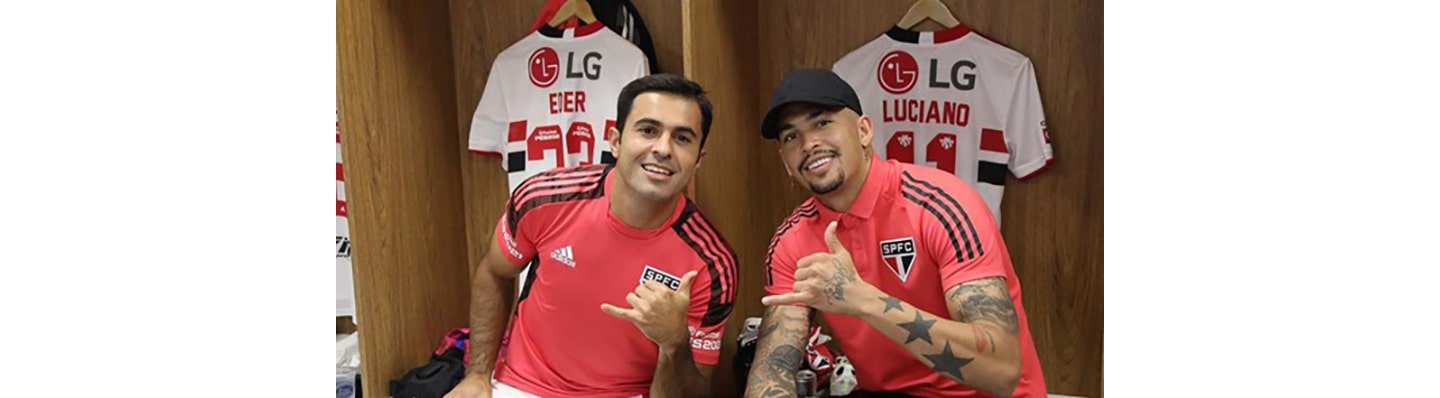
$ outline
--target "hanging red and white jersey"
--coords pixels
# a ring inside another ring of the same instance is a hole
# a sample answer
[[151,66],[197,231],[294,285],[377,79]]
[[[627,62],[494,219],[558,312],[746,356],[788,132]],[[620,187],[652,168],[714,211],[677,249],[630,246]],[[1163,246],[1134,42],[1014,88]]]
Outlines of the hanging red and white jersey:
[[350,238],[347,217],[348,210],[346,204],[340,141],[341,140],[338,116],[337,111],[336,132],[337,139],[336,152],[336,169],[337,173],[336,190],[336,226],[337,230],[336,241],[336,297],[337,309],[336,316],[355,316],[356,312],[354,302],[353,277],[350,254]]
[[875,128],[874,148],[882,158],[929,166],[955,174],[975,187],[998,220],[1007,170],[1022,179],[1041,171],[1053,158],[1033,65],[1027,57],[962,25],[940,31],[919,32],[895,28],[848,54],[835,63],[833,70],[855,89],[863,109],[872,118]]
[[559,167],[615,162],[604,132],[616,125],[617,99],[622,88],[633,80],[649,74],[646,57],[636,46],[599,23],[592,24],[563,30],[544,26],[504,50],[494,61],[470,127],[468,148],[474,152],[501,157],[503,167],[508,171],[509,193],[529,176]]

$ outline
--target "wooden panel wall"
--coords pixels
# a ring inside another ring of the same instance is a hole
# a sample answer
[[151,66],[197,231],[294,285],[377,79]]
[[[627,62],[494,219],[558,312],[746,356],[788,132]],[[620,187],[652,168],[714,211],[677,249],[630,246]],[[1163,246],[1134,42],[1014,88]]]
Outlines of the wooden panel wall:
[[363,380],[367,395],[388,396],[388,381],[425,362],[447,329],[465,323],[467,292],[465,238],[461,189],[461,157],[455,146],[455,85],[446,2],[434,0],[348,0],[337,3],[337,86],[344,137],[342,148],[345,161],[354,261]]
[[[1030,57],[1035,66],[1057,160],[1051,168],[1029,181],[1021,182],[1010,176],[1002,209],[1005,236],[1023,286],[1030,325],[1051,392],[1095,396],[1101,395],[1101,362],[1103,343],[1103,160],[1102,2],[1098,0],[1043,1],[1037,0],[986,1],[944,1],[960,21]],[[787,70],[805,67],[829,68],[837,59],[879,35],[902,17],[910,5],[909,1],[882,2],[859,0],[790,0],[764,2],[758,11],[759,48],[757,89],[765,103]],[[752,208],[730,210],[749,213],[773,228],[786,214],[762,207],[768,198],[772,206],[793,207],[806,196],[783,179],[773,145],[723,149],[753,153],[751,175],[768,181],[752,191],[764,196],[742,201]],[[744,272],[747,282],[760,279],[759,265]],[[745,313],[736,312],[738,317],[758,315],[759,309],[747,305]],[[764,232],[758,229],[728,232],[734,237]],[[756,115],[763,111],[764,103],[756,105]],[[757,301],[760,295],[741,298]],[[757,117],[747,125],[759,125]]]
[[763,310],[759,300],[763,293],[763,262],[769,238],[777,224],[770,221],[789,212],[781,203],[766,203],[775,179],[761,177],[772,175],[764,162],[775,153],[761,149],[766,147],[756,131],[761,110],[754,105],[769,99],[753,89],[757,69],[755,63],[757,32],[754,28],[755,2],[731,0],[686,0],[685,5],[685,74],[705,87],[714,108],[714,119],[703,162],[694,183],[697,203],[731,244],[739,259],[739,276],[737,300],[723,340],[721,359],[712,382],[719,396],[737,396],[739,388],[733,370],[735,339],[747,316],[758,316]]
[[461,158],[461,170],[465,211],[463,217],[466,227],[467,269],[473,269],[483,255],[508,195],[507,177],[499,158],[476,155],[468,152],[468,133],[473,115],[481,97],[491,64],[500,52],[529,33],[528,29],[543,4],[544,0],[507,1],[451,0],[449,13],[454,60],[456,113],[453,135],[454,149]]

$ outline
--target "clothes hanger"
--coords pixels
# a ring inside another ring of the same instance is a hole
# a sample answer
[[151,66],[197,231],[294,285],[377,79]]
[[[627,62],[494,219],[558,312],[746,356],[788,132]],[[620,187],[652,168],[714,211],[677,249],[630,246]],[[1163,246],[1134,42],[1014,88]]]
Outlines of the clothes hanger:
[[552,27],[558,27],[571,17],[576,17],[585,24],[593,23],[597,20],[592,9],[586,0],[567,0],[565,4],[558,8],[554,16],[547,24]]
[[907,12],[896,25],[901,28],[909,30],[927,19],[931,20],[949,29],[961,24],[953,15],[948,7],[938,0],[918,0],[911,6]]

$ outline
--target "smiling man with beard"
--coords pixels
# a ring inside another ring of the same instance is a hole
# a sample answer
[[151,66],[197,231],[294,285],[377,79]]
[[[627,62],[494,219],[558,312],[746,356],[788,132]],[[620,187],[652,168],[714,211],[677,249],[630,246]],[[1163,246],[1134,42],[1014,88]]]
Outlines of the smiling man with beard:
[[[621,124],[605,133],[616,155],[616,165],[599,164],[557,169],[535,175],[516,187],[497,225],[495,236],[472,281],[470,361],[466,377],[447,397],[556,397],[708,396],[709,378],[718,359],[721,337],[736,294],[736,258],[728,242],[682,192],[700,166],[712,118],[710,103],[699,84],[674,75],[649,75],[627,84],[619,94],[617,118]],[[511,323],[509,313],[514,297],[514,280],[527,264],[532,264]]]
[[850,85],[829,70],[797,70],[783,78],[761,127],[764,138],[777,140],[786,173],[798,184],[810,190],[814,196],[797,207],[774,234],[767,257],[765,311],[745,394],[751,397],[795,396],[795,381],[814,308],[826,318],[836,341],[854,365],[858,390],[851,396],[1046,396],[1044,380],[1030,337],[1019,285],[998,226],[977,191],[954,175],[937,169],[879,159],[872,148],[873,126]]

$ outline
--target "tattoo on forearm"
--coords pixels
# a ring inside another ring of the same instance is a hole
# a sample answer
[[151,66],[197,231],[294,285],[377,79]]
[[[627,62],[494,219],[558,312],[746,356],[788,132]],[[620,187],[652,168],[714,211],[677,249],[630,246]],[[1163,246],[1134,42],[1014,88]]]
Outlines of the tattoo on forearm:
[[886,296],[880,296],[879,298],[885,305],[884,309],[881,314],[888,312],[892,308],[903,312],[903,308],[901,306],[901,301],[897,298]]
[[933,344],[929,331],[937,321],[933,319],[926,320],[918,308],[915,312],[915,319],[910,322],[903,322],[896,325],[906,330],[909,334],[904,342],[907,344],[915,340],[925,340],[926,343]]
[[832,266],[834,269],[834,274],[830,277],[826,286],[827,296],[827,302],[832,304],[837,301],[845,301],[844,292],[851,281],[839,260],[832,258]]
[[972,325],[971,325],[974,335],[976,353],[984,353],[988,350],[991,354],[995,353],[995,349],[993,337],[989,331],[979,325]]
[[781,312],[777,312],[776,315],[781,318],[789,320],[802,322],[808,326],[810,322],[810,318],[802,315],[792,315]]
[[793,380],[774,380],[766,378],[752,378],[745,388],[745,396],[750,397],[778,398],[780,397],[789,398],[797,396],[796,387]]
[[779,322],[774,322],[767,326],[762,326],[762,327],[758,335],[758,340],[761,341],[765,340],[779,328]]
[[956,315],[956,319],[968,323],[975,321],[984,321],[993,323],[1012,336],[1018,335],[1018,317],[1004,280],[998,277],[991,277],[964,283],[952,289],[947,298],[959,308]]
[[803,355],[802,349],[813,312],[808,310],[802,311],[791,311],[782,306],[767,308],[762,323],[756,355],[752,364],[745,390],[747,397],[796,397],[795,373],[801,366]]
[[791,375],[799,369],[801,358],[803,354],[801,350],[794,346],[786,344],[775,347],[765,359],[765,362],[768,366],[767,370],[774,375]]
[[790,390],[786,390],[780,387],[773,385],[766,387],[761,396],[767,398],[785,398],[794,397],[797,395],[797,391]]
[[947,341],[941,353],[933,355],[924,354],[923,356],[932,363],[931,368],[937,372],[945,375],[949,375],[957,380],[964,381],[960,368],[973,361],[973,358],[963,358],[955,355],[949,342]]
[[752,366],[760,366],[758,372],[753,372],[747,384],[746,391],[761,391],[760,397],[796,397],[794,377],[795,372],[799,369],[802,353],[799,348],[789,344],[785,344],[773,348],[765,357],[752,363]]

